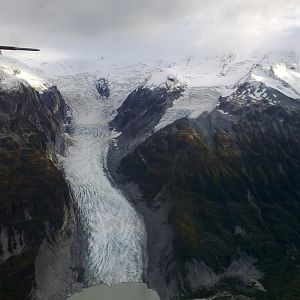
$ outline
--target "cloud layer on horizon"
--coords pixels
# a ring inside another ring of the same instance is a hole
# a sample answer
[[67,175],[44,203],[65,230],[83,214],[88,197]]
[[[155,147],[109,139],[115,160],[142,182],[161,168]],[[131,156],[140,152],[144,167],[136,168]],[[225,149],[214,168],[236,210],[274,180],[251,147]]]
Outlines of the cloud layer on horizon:
[[9,44],[38,47],[50,53],[55,52],[66,55],[119,55],[155,56],[160,57],[167,56],[186,55],[195,53],[210,54],[216,54],[230,51],[239,52],[248,52],[258,48],[268,50],[276,48],[285,48],[294,50],[300,49],[300,5],[299,0],[253,0],[249,1],[239,0],[115,0],[51,0],[47,1],[37,0],[10,0],[1,4],[0,19],[0,28],[1,44]]

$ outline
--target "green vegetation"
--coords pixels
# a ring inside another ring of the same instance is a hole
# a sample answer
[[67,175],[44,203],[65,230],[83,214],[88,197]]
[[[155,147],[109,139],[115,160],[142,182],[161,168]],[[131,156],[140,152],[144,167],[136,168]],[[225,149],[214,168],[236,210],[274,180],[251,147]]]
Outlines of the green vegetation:
[[[68,186],[64,179],[62,174],[48,157],[47,149],[50,144],[54,144],[59,137],[61,120],[45,105],[52,100],[60,102],[58,107],[63,107],[64,103],[56,89],[49,91],[46,100],[41,100],[41,96],[32,89],[21,85],[19,91],[9,93],[1,92],[0,99],[1,114],[0,123],[0,221],[0,231],[5,241],[0,249],[1,255],[6,254],[5,260],[0,263],[0,299],[24,300],[29,299],[31,293],[35,286],[35,260],[41,244],[44,239],[53,238],[61,228],[65,215],[65,208],[70,209],[71,203]],[[13,72],[18,75],[18,69]]]
[[[23,233],[20,242],[25,248],[22,254],[9,258],[6,262],[0,265],[0,299],[23,300],[29,298],[30,293],[35,284],[34,274],[35,270],[34,262],[40,246],[43,240],[56,232],[61,228],[64,217],[64,206],[70,206],[69,192],[68,187],[61,173],[47,157],[46,153],[42,150],[37,150],[29,148],[23,148],[11,139],[1,139],[0,176],[0,210],[1,228],[8,230],[9,240],[9,249],[13,252],[16,246],[14,239],[13,232]],[[48,229],[44,224],[49,224]]]
[[165,201],[170,200],[173,206],[168,220],[174,232],[174,242],[173,246],[176,262],[180,270],[179,276],[185,276],[185,264],[191,260],[202,261],[218,274],[222,274],[241,253],[256,258],[256,268],[264,274],[262,282],[267,292],[261,292],[232,277],[221,281],[211,291],[199,287],[199,291],[192,291],[187,282],[182,285],[183,296],[188,299],[194,296],[203,297],[217,293],[219,285],[235,294],[264,299],[297,300],[300,294],[300,184],[300,115],[290,115],[282,110],[278,112],[285,119],[285,124],[278,124],[273,111],[266,111],[247,116],[247,120],[234,125],[232,131],[213,130],[208,138],[201,130],[195,130],[188,121],[181,120],[153,135],[122,160],[119,171],[138,184],[149,207],[158,207],[165,204],[155,202],[163,188],[167,189]]

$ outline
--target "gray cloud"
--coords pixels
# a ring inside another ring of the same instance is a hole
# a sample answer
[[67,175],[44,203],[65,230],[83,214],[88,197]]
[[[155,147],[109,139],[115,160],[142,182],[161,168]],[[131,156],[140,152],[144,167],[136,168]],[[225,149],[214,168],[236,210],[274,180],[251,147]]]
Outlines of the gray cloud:
[[283,45],[294,50],[300,49],[299,35],[300,27],[300,15],[299,0],[171,0],[47,0],[14,0],[6,1],[1,3],[0,20],[0,29],[1,43],[40,47],[46,51],[77,55],[87,54],[92,55],[106,54],[117,55],[151,55],[160,56],[185,54],[198,52],[203,53],[217,53],[229,51],[250,51],[256,48],[278,47]]

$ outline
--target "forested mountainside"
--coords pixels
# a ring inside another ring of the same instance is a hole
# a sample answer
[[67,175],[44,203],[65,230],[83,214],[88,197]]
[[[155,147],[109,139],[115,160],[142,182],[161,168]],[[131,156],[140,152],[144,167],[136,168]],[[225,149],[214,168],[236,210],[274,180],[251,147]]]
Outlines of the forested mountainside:
[[[220,97],[215,109],[192,119],[182,118],[155,132],[148,130],[144,137],[133,138],[141,129],[131,128],[136,119],[131,116],[129,123],[117,128],[121,133],[111,151],[110,163],[112,175],[144,218],[148,235],[148,253],[149,259],[146,277],[151,287],[158,291],[161,299],[187,299],[212,296],[225,291],[237,298],[244,297],[251,299],[296,299],[300,298],[299,265],[300,195],[299,176],[300,158],[299,154],[300,140],[300,102],[261,80],[251,80],[252,76],[247,75],[229,96]],[[123,108],[128,104],[137,108],[141,103],[145,104],[139,124],[145,128],[150,124],[149,119],[155,100],[149,106],[136,91],[136,105],[131,103],[132,95],[125,100]],[[159,95],[160,87],[152,90],[152,95]],[[115,121],[117,125],[123,113],[119,111]],[[248,73],[257,72],[260,67],[255,66]]]

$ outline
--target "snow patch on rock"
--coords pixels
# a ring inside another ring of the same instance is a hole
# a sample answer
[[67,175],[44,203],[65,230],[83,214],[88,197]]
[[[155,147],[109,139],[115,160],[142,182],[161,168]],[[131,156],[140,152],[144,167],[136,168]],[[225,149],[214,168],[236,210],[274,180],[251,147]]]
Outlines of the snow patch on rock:
[[37,71],[24,64],[17,60],[9,57],[4,56],[0,56],[0,83],[1,89],[8,90],[18,90],[21,83],[27,86],[31,86],[32,87],[39,92],[42,92],[51,86],[44,79],[40,77]]

